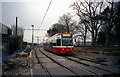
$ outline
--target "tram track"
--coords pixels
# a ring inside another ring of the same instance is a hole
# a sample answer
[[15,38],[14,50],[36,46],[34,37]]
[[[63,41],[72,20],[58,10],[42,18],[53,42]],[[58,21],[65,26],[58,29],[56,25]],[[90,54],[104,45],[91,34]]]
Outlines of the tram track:
[[[98,76],[98,74],[94,71],[90,69],[85,67],[82,67],[82,69],[84,69],[85,71],[90,72],[95,76]],[[64,57],[65,58],[71,61],[75,62],[84,66],[90,66],[90,65],[65,57]],[[66,68],[66,66],[65,65],[63,65],[60,63],[56,61],[54,59],[48,56],[48,58],[52,59],[53,60],[57,63]],[[72,70],[68,68],[67,69]],[[44,54],[44,53],[43,53]],[[47,56],[47,55],[46,56]],[[63,56],[62,56],[63,57]],[[105,71],[105,70],[104,70]],[[73,72],[73,71],[72,71]],[[108,71],[107,71],[108,72]]]
[[[85,66],[91,66],[98,69],[109,72],[114,75],[115,73],[105,69],[97,67],[98,66],[93,66],[92,64],[94,64],[90,61],[92,63],[91,65],[84,62],[82,62],[79,60],[80,61],[73,59],[74,57],[73,58],[65,57],[66,58],[69,60],[73,61],[77,63],[79,63]],[[91,71],[90,69],[87,69],[88,71],[93,72],[95,71]],[[74,58],[78,58],[78,59],[80,58],[76,57]],[[89,61],[88,59],[87,61]],[[84,58],[84,60],[85,60],[85,59]],[[96,74],[97,73],[95,73],[95,74]]]
[[77,59],[88,61],[96,64],[103,65],[107,66],[108,64],[97,62],[96,62],[92,60],[86,59],[86,58],[75,55],[71,56],[77,58],[79,58]]
[[70,71],[76,75],[76,77],[80,77],[80,76],[69,68],[55,60],[49,56],[44,53],[39,49],[40,52],[44,55],[50,59],[54,62],[62,67],[63,67]]
[[36,52],[37,48],[35,50],[35,56],[37,59],[38,63],[43,70],[44,68],[45,73],[46,71],[47,77],[51,77],[50,73],[49,72],[42,64],[42,63],[39,58]]
[[[92,63],[93,63],[99,65],[105,65],[103,64],[95,63],[91,61],[84,59],[85,58],[80,58],[77,56],[68,56],[70,57],[66,56],[68,57],[64,56],[59,56],[55,54],[51,53],[48,52],[42,49],[39,49],[39,52],[43,54],[46,58],[48,58],[61,67],[62,67],[68,70],[74,74],[76,75],[74,76],[80,77],[80,74],[76,73],[76,72],[67,66],[67,64],[62,63],[58,61],[56,61],[58,60],[54,58],[51,56],[55,56],[60,57],[66,59],[66,63],[68,59],[68,62],[73,62],[77,64],[81,67],[81,69],[86,71],[92,74],[92,76],[98,77],[102,75],[102,74],[101,73],[97,73],[96,70],[101,70],[99,71],[106,72],[108,73],[104,74],[103,73],[103,77],[105,75],[105,77],[107,76],[107,77],[111,76],[109,77],[113,77],[117,74],[113,72],[105,69],[103,68],[98,67],[92,64],[91,65],[89,64],[91,62]],[[52,76],[49,72],[49,70],[46,70],[48,69],[44,67],[40,61],[38,56],[37,55],[36,51],[37,49],[35,51],[35,55],[38,61],[38,62],[43,69],[45,69],[46,73],[47,73],[48,77],[52,77]],[[86,62],[81,62],[80,60],[85,60]],[[75,58],[80,59],[78,60],[74,59],[72,58]],[[88,61],[89,62],[89,63],[88,63],[86,63]],[[95,70],[91,69],[94,68]],[[89,67],[91,68],[88,68]]]

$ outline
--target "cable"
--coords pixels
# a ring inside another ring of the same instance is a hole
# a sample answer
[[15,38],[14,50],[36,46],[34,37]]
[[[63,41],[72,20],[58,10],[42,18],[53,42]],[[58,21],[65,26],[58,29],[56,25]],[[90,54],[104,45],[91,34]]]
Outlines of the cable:
[[52,2],[52,0],[51,0],[48,7],[42,20],[39,27],[38,26],[37,34],[38,32],[38,31],[42,25],[43,22],[46,16],[49,9]]
[[51,0],[47,9],[43,18],[39,27],[38,26],[38,30],[41,26],[46,16],[49,9],[52,2],[52,0]]
[[[33,29],[38,31],[39,30],[47,31],[46,30],[48,29]],[[33,30],[31,29],[22,29],[25,30]]]

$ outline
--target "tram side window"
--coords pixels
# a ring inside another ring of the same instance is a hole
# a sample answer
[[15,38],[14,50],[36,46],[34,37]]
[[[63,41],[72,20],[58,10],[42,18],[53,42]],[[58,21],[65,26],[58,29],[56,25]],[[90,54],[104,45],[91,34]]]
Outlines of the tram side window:
[[50,44],[49,48],[50,47],[56,46],[56,43],[50,43]]
[[53,45],[53,43],[49,43],[49,47],[52,47]]
[[56,46],[56,43],[53,43],[53,46]]
[[61,39],[57,39],[57,46],[61,46]]

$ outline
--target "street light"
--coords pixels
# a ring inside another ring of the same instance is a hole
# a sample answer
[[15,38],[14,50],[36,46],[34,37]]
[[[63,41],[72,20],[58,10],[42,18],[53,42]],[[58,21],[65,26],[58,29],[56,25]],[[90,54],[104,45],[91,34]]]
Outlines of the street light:
[[35,36],[37,39],[37,44],[39,44],[39,40],[40,36]]
[[32,25],[32,48],[34,44],[34,25]]

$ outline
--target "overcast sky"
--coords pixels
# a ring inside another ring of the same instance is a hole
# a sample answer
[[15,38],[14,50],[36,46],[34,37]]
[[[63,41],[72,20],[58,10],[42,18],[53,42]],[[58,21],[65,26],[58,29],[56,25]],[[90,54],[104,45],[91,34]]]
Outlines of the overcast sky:
[[[18,26],[20,26],[26,29],[27,27],[27,29],[31,29],[31,26],[32,24],[35,25],[35,28],[38,28],[40,25],[44,15],[46,11],[51,0],[28,0],[30,1],[26,0],[2,0],[2,23],[8,26],[15,25],[15,17],[18,17]],[[52,24],[56,23],[58,21],[59,17],[66,13],[71,12],[72,12],[72,8],[68,7],[76,0],[53,0],[48,12],[43,23],[40,28],[44,29],[48,29],[50,28]],[[24,41],[26,41],[31,42],[32,38],[31,39],[32,35],[31,37],[32,32],[31,34],[32,31],[25,30],[24,35]],[[39,31],[35,31],[34,37],[35,36],[39,36],[41,37],[40,41],[42,41],[42,38],[43,40],[45,33],[46,35],[46,30],[41,30]],[[37,37],[36,39],[35,37],[35,43],[36,41]]]
[[[35,25],[35,28],[39,28],[38,27],[41,26],[40,28],[43,29],[47,29],[45,30],[36,31],[34,32],[35,40],[34,39],[35,43],[37,40],[36,36],[42,37],[40,39],[41,42],[43,40],[45,33],[46,35],[46,30],[48,30],[51,26],[52,25],[58,21],[59,17],[63,15],[64,14],[68,13],[72,13],[74,12],[70,6],[74,2],[77,0],[52,0],[52,4],[51,5],[48,12],[42,25],[40,25],[43,18],[50,2],[51,0],[1,0],[2,2],[2,23],[6,25],[11,27],[11,25],[15,25],[15,18],[18,17],[18,26],[23,27],[25,29],[31,29],[31,25]],[[24,41],[31,42],[32,38],[32,31],[25,30],[24,35]],[[113,0],[116,1],[120,1],[118,0]],[[107,0],[110,1],[112,0]],[[83,0],[79,0],[81,1]],[[0,10],[1,12],[1,8]],[[0,17],[1,18],[1,15]],[[1,19],[0,20],[1,22]]]

